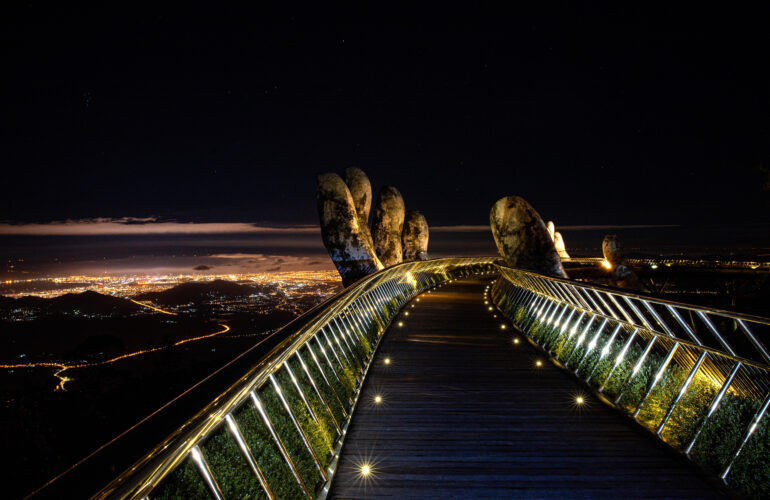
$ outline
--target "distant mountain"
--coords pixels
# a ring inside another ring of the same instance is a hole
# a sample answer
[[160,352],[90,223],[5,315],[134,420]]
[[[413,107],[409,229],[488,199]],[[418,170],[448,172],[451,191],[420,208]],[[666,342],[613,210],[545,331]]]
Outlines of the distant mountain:
[[254,285],[243,285],[225,280],[216,280],[208,282],[189,282],[180,284],[166,290],[158,292],[148,292],[135,296],[134,299],[141,301],[148,300],[158,304],[167,305],[177,305],[206,302],[216,298],[229,298],[246,297],[255,293],[269,293],[273,290],[269,287]]
[[141,310],[140,306],[126,299],[102,294],[90,290],[80,293],[69,293],[52,298],[44,298],[33,296],[26,296],[14,298],[0,296],[0,310],[5,310],[21,308],[32,308],[51,313],[71,313],[76,310],[85,314],[129,314]]

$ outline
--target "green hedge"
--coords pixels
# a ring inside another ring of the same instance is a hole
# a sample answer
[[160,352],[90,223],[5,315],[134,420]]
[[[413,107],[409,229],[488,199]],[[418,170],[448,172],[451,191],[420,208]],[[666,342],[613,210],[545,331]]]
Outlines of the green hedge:
[[[556,327],[543,321],[528,319],[529,311],[525,306],[512,303],[506,296],[512,287],[504,280],[498,280],[492,294],[494,302],[517,324],[531,321],[526,330],[529,335],[569,368],[577,371],[577,375],[612,400],[623,394],[617,405],[627,413],[633,414],[649,389],[671,346],[668,340],[657,340],[636,374],[631,373],[643,353],[649,336],[637,335],[619,364],[608,378],[617,358],[631,334],[626,328],[620,331],[604,356],[601,352],[610,338],[615,325],[609,324],[597,339],[597,344],[590,354],[586,354],[587,346],[602,323],[594,321],[581,344],[576,344],[588,320],[583,318],[576,334],[569,338],[569,331],[577,320],[577,312],[562,333],[563,324]],[[762,402],[761,396],[749,395],[731,389],[726,392],[717,409],[704,426],[690,454],[692,460],[712,474],[720,473],[735,451]],[[728,483],[744,495],[754,498],[770,498],[770,426],[767,415],[752,435],[735,462],[728,477]],[[688,445],[720,388],[721,382],[711,381],[702,374],[702,364],[663,429],[660,437],[671,446],[680,450]],[[644,402],[637,418],[638,422],[652,431],[656,431],[679,392],[694,364],[693,356],[680,355],[673,358]],[[569,317],[567,312],[561,321]],[[683,350],[692,348],[679,346]]]

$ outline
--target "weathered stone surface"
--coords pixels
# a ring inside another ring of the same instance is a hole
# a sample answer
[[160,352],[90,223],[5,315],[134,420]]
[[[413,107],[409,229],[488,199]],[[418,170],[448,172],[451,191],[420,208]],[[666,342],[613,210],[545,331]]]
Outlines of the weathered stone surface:
[[429,228],[425,218],[419,211],[406,211],[402,235],[403,255],[403,261],[428,260],[428,255]]
[[625,259],[619,242],[616,235],[606,235],[603,240],[602,245],[602,250],[604,259],[614,266],[620,263]]
[[560,232],[554,232],[554,245],[561,259],[570,259],[570,256],[566,250],[564,241],[562,236]]
[[614,286],[640,291],[648,291],[638,276],[627,264],[621,263],[614,267],[612,271],[612,277],[611,281]]
[[347,186],[341,177],[336,174],[326,173],[318,176],[317,183],[317,203],[323,242],[342,278],[344,287],[367,275],[383,268],[382,264],[362,232],[353,198]]
[[610,271],[611,276],[610,281],[613,286],[640,291],[648,291],[647,288],[632,268],[627,264],[619,241],[616,235],[606,235],[603,240],[602,244],[602,248],[604,259],[611,264]]
[[549,221],[546,223],[546,227],[551,238],[551,239],[555,241],[555,225],[553,221]]
[[508,266],[526,269],[550,276],[567,277],[547,228],[541,217],[528,202],[517,196],[508,196],[497,201],[490,210],[490,224],[497,248]]
[[394,186],[386,186],[379,191],[375,204],[372,225],[372,236],[376,253],[383,265],[387,267],[402,262],[403,254],[401,237],[403,229],[405,213],[405,205],[401,194]]
[[372,191],[370,181],[365,173],[359,168],[351,167],[345,169],[343,173],[344,180],[352,196],[355,207],[361,233],[368,242],[370,248],[374,248],[373,242],[369,226],[369,218],[372,199]]

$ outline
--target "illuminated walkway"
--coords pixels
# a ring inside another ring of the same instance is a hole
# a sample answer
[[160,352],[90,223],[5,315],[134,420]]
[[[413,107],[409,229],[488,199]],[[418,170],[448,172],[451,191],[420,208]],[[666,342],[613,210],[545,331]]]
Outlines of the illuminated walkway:
[[[541,356],[522,336],[516,345],[512,329],[500,330],[501,318],[494,318],[482,301],[485,282],[465,280],[449,284],[408,304],[383,340],[367,380],[343,449],[341,464],[330,494],[336,498],[408,497],[567,498],[678,498],[708,498],[718,496],[715,490],[697,475],[693,467],[679,460],[645,432],[634,428],[627,419],[585,393],[583,405],[575,403],[582,390],[568,375]],[[372,473],[364,479],[360,467],[370,465]]]

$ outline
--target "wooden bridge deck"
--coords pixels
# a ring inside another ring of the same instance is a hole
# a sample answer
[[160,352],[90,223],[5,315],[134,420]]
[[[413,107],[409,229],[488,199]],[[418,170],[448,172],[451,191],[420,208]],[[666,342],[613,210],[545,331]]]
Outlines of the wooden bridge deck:
[[[712,498],[720,495],[686,463],[668,452],[650,436],[629,424],[627,419],[585,393],[585,405],[575,406],[575,397],[582,392],[579,384],[543,356],[521,336],[518,345],[511,340],[518,335],[511,326],[501,331],[502,320],[484,306],[483,290],[488,281],[471,279],[455,282],[419,297],[406,306],[385,336],[369,374],[342,453],[340,467],[332,486],[331,496],[338,498],[484,497],[489,498]],[[363,463],[372,466],[372,473],[366,478],[359,473]],[[382,403],[375,403],[376,394],[382,396]]]

